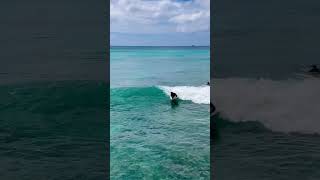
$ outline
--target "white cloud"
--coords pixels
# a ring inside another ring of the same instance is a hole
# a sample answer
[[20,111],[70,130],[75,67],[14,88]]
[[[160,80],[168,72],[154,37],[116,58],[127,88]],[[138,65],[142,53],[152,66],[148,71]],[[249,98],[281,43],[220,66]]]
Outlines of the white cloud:
[[111,31],[114,32],[139,33],[163,33],[179,31],[180,32],[187,32],[208,31],[210,22],[210,0],[196,0],[188,1],[166,0],[111,0],[110,8],[111,10]]
[[170,22],[173,22],[177,24],[177,31],[182,32],[183,32],[204,31],[209,29],[210,13],[205,11],[198,11],[200,12],[196,12],[187,14],[181,14],[176,16],[169,19]]

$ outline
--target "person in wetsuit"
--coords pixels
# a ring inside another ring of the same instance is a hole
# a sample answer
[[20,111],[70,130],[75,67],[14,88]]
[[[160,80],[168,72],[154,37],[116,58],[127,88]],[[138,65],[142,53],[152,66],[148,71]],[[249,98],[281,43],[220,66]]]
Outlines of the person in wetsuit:
[[178,104],[178,97],[176,93],[172,92],[170,93],[171,99],[171,103],[172,107],[176,107]]
[[170,94],[172,100],[177,98],[178,97],[176,93],[172,92]]

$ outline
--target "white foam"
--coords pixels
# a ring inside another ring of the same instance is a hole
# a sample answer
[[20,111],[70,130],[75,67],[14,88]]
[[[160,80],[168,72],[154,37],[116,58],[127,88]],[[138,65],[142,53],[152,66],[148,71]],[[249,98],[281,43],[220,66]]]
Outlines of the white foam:
[[194,103],[201,104],[210,104],[210,86],[201,86],[197,87],[193,86],[171,86],[173,87],[167,86],[159,86],[159,88],[165,92],[168,96],[170,96],[170,92],[175,92],[181,100],[190,100]]
[[212,80],[213,84],[213,99],[217,109],[223,117],[233,121],[258,121],[264,124],[266,127],[275,131],[288,132],[315,133],[320,133],[320,79],[289,80],[281,81],[276,81],[265,79],[261,79],[257,80],[249,79],[229,78],[231,79],[216,79]]

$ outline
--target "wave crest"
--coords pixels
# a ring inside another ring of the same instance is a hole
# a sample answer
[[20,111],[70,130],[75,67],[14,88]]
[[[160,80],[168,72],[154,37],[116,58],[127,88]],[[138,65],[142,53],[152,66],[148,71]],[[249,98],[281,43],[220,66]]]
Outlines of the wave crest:
[[200,87],[192,86],[159,86],[159,89],[163,90],[166,95],[170,96],[170,92],[175,92],[181,100],[189,100],[193,102],[193,103],[202,104],[210,104],[210,86],[198,86]]
[[320,79],[293,80],[277,81],[265,79],[255,80],[251,79],[231,78],[229,79],[216,79],[211,81],[214,82],[213,93],[214,102],[222,117],[235,122],[244,121],[259,121],[266,127],[275,131],[288,132],[315,133],[320,133],[320,116],[319,112],[320,106]]

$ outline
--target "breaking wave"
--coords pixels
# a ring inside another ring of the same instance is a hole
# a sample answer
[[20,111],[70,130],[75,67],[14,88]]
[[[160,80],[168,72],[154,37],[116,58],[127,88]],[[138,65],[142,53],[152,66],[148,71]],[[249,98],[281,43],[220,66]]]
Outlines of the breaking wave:
[[170,92],[175,92],[181,100],[189,100],[193,102],[193,103],[202,104],[210,104],[210,86],[197,86],[199,87],[193,86],[159,86],[160,89],[163,90],[166,95],[170,96]]
[[286,80],[278,81],[266,79],[253,79],[231,78],[228,79],[216,79],[211,81],[214,82],[212,91],[213,97],[213,101],[216,105],[217,109],[222,117],[234,122],[253,121],[258,121],[268,128],[275,131],[288,132],[313,133],[320,133],[320,79]]

